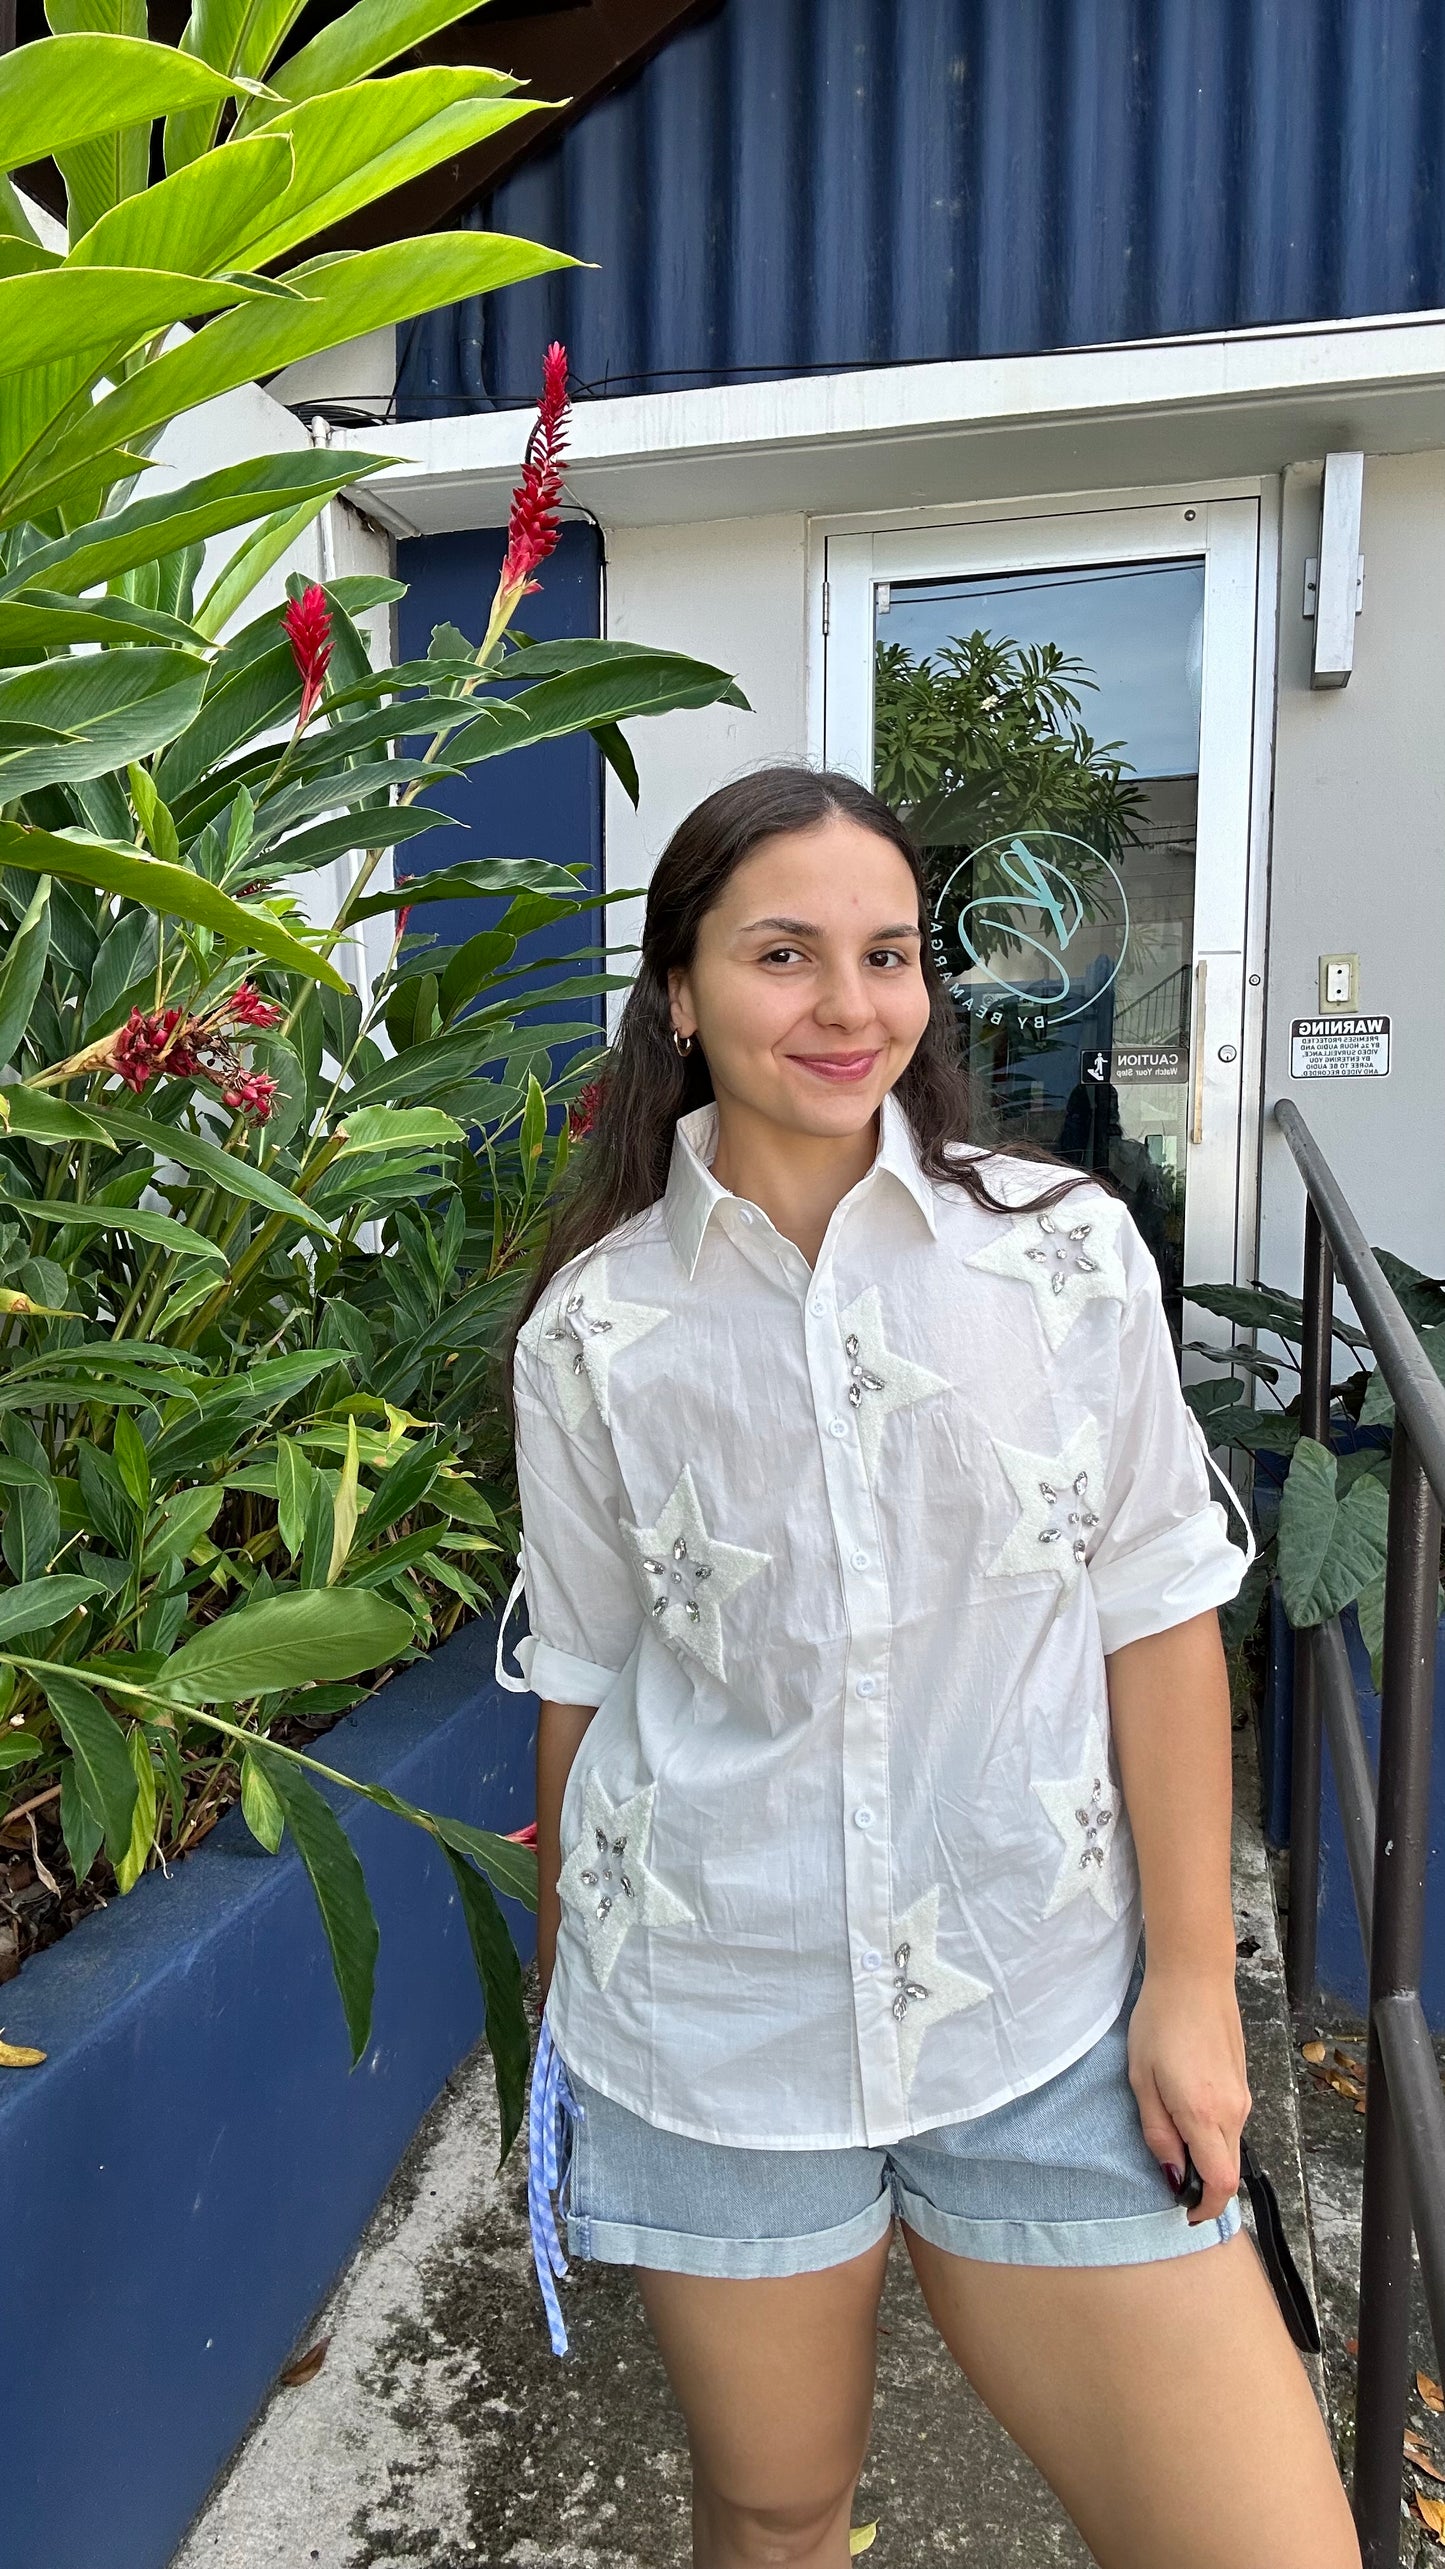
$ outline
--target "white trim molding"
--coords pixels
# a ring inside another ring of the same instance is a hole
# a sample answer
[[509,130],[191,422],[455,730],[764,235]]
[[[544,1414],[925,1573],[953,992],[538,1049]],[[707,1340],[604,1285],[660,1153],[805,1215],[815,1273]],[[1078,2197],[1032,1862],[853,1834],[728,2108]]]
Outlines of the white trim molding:
[[[568,490],[606,524],[640,526],[797,511],[809,516],[953,506],[1010,497],[1263,475],[1343,447],[1384,454],[1445,446],[1445,311],[1002,357],[943,362],[582,402],[573,411]],[[402,536],[503,523],[531,414],[511,411],[338,432],[337,441],[396,456],[390,471],[368,482],[366,506]]]

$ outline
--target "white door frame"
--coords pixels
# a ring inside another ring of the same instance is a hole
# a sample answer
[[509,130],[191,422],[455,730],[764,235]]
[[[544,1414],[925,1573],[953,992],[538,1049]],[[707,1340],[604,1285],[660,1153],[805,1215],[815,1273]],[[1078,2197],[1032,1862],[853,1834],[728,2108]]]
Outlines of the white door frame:
[[[1261,493],[1240,496],[1142,496],[1133,505],[1019,502],[969,519],[818,533],[815,555],[824,637],[814,704],[814,755],[870,780],[872,771],[874,587],[878,581],[977,575],[1092,563],[1202,558],[1205,574],[1193,988],[1205,1000],[1192,1025],[1190,1119],[1203,1138],[1189,1147],[1185,1255],[1187,1280],[1229,1279],[1248,1267],[1252,1245],[1263,1028],[1256,941],[1262,930],[1263,867],[1251,863],[1265,808],[1255,740],[1257,685],[1267,625],[1272,658],[1274,593],[1261,579]],[[1217,1326],[1190,1311],[1185,1335]]]

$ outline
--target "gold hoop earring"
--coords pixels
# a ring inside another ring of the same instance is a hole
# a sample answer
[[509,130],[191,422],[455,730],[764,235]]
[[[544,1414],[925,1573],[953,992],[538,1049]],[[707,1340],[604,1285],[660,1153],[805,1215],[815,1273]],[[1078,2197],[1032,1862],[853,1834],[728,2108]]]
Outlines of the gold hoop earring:
[[694,1048],[695,1038],[694,1034],[681,1035],[674,1026],[671,1038],[675,1050],[680,1057],[686,1058]]

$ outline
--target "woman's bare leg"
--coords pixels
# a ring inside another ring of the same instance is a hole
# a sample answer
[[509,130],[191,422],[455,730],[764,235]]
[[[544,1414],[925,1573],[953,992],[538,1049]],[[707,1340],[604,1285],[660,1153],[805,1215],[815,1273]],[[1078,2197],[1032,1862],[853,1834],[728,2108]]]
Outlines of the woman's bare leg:
[[756,2281],[701,2279],[652,2270],[636,2271],[641,2298],[687,2427],[694,2477],[694,2569],[847,2569],[851,2500],[866,2450],[873,2397],[878,2309],[888,2250],[887,2236],[862,2256],[816,2274]]
[[908,2246],[935,2324],[969,2381],[1058,2493],[1103,2569],[1359,2569],[1359,2549],[1322,2418],[1251,2242],[1245,2234],[1185,2257],[1112,2269],[995,2265],[948,2254],[906,2231]]

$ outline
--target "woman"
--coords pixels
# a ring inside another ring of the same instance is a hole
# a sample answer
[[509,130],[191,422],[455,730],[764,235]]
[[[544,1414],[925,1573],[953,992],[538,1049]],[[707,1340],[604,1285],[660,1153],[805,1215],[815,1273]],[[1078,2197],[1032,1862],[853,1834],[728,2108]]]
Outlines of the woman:
[[[562,2272],[549,2197],[559,2178],[572,2253],[631,2263],[690,2435],[699,2569],[841,2569],[870,2416],[878,2300],[895,2216],[938,2330],[977,2390],[1049,2479],[1106,2569],[1357,2569],[1359,2554],[1319,2413],[1246,2234],[1235,2194],[1246,2091],[1229,1892],[1230,1715],[1216,1613],[1243,1571],[1180,1391],[1154,1267],[1121,1203],[1088,1179],[968,1144],[968,1097],[925,935],[921,870],[897,818],[850,779],[778,768],[718,791],[679,828],[650,885],[642,951],[577,1188],[558,1220],[515,1343],[514,1380],[530,1635],[518,1652],[542,1706],[538,1750],[539,1940],[546,2011],[532,2106],[534,2224]],[[548,2261],[538,2256],[559,2352],[566,2344]]]

